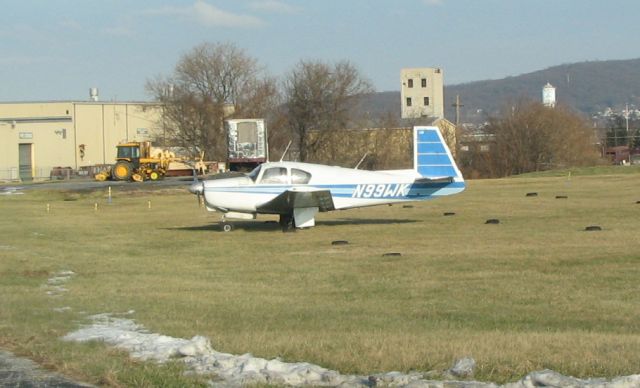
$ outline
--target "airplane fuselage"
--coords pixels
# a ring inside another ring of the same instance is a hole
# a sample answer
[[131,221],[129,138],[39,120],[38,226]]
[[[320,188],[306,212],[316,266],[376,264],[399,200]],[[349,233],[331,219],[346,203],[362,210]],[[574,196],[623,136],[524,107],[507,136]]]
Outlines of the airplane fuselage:
[[[258,174],[255,181],[248,176],[242,177],[205,181],[203,194],[207,207],[224,211],[247,213],[256,213],[261,204],[267,203],[286,191],[295,191],[304,192],[326,190],[330,192],[335,210],[342,209],[425,200],[435,197],[454,194],[464,190],[464,182],[416,182],[415,170],[369,171],[295,162],[277,162],[261,164],[261,169],[280,168],[287,169],[287,180],[290,179],[292,169],[308,172],[312,176],[307,184],[293,184],[287,181],[280,184],[261,183],[262,174]],[[284,209],[282,212],[275,211],[272,213],[285,213]]]

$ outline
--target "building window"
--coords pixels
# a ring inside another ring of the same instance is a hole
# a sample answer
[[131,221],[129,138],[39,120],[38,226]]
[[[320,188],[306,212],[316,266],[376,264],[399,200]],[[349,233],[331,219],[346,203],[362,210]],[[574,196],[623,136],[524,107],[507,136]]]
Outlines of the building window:
[[422,78],[421,81],[421,86],[422,88],[426,88],[427,86],[427,80],[426,78]]
[[407,107],[411,107],[412,105],[412,99],[409,97],[407,97],[406,100],[406,105]]
[[423,100],[424,106],[429,106],[429,101],[430,103],[429,97],[424,97]]
[[413,79],[408,79],[408,88],[413,88]]

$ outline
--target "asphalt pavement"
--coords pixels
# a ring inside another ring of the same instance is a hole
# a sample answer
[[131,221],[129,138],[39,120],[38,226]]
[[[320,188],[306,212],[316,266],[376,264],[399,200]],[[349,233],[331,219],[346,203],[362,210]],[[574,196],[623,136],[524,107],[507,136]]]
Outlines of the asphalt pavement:
[[185,191],[193,181],[193,177],[170,177],[155,181],[134,182],[124,181],[105,181],[101,182],[88,178],[78,178],[66,180],[51,180],[32,182],[14,182],[0,183],[0,194],[11,192],[37,190],[66,190],[70,191],[97,190],[103,188],[106,190],[109,186],[123,190],[150,190],[173,187],[184,187]]
[[73,381],[65,377],[55,373],[44,370],[37,364],[29,359],[18,357],[6,351],[0,350],[0,387],[41,388],[85,388],[94,386]]

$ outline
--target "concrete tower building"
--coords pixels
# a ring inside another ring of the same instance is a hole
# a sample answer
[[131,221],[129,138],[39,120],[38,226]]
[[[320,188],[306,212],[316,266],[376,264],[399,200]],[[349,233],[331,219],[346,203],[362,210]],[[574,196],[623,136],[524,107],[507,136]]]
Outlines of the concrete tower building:
[[401,70],[401,118],[412,118],[429,117],[435,119],[440,119],[444,118],[443,79],[443,73],[441,69],[437,68],[407,68]]

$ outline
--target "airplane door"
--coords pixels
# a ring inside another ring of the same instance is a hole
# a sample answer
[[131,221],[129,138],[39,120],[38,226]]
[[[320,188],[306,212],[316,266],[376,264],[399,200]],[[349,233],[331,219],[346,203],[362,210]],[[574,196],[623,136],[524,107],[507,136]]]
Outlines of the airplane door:
[[19,174],[21,181],[29,181],[33,180],[33,173],[32,152],[33,144],[29,143],[26,144],[22,143],[19,146]]

